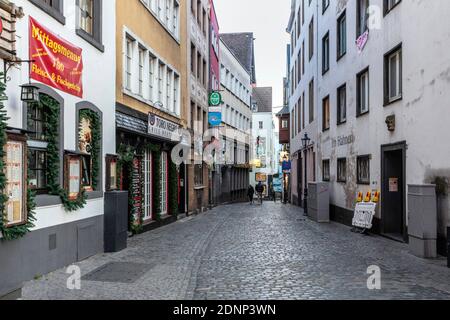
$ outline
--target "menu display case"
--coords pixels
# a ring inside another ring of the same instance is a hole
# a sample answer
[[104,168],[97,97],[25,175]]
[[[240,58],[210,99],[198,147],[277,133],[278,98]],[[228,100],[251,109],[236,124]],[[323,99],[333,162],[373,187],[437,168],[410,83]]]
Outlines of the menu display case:
[[70,153],[66,153],[65,158],[64,182],[65,188],[67,192],[69,200],[73,201],[78,199],[81,194],[82,190],[82,158],[80,154]]
[[5,209],[6,219],[6,226],[9,227],[25,224],[27,220],[27,140],[25,135],[11,133],[7,133],[7,142],[4,148],[5,158],[5,163],[6,185],[5,192],[8,198]]
[[118,172],[117,168],[118,158],[116,155],[107,155],[106,158],[106,191],[114,191],[118,190]]

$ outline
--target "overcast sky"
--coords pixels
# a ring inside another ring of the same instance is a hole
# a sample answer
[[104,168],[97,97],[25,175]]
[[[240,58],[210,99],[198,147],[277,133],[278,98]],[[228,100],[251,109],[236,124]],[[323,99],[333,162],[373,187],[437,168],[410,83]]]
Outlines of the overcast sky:
[[283,101],[283,78],[286,72],[286,46],[289,41],[289,37],[285,30],[287,26],[290,13],[290,0],[214,0],[221,33],[240,32],[253,32],[255,37],[256,76],[258,86],[272,86],[274,91],[273,101],[274,107],[281,106]]

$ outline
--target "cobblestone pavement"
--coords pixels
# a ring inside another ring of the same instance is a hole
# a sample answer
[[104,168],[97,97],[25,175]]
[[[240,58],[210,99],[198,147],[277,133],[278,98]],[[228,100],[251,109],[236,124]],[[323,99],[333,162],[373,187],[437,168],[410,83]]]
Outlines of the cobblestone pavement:
[[[419,259],[409,254],[406,245],[376,236],[364,236],[352,233],[349,228],[338,224],[317,224],[304,218],[299,208],[266,202],[263,206],[242,204],[219,207],[205,214],[179,221],[173,224],[131,239],[127,250],[114,254],[101,254],[77,264],[86,280],[81,280],[81,290],[67,290],[67,270],[59,270],[40,279],[25,284],[23,291],[24,299],[239,299],[450,299],[450,272],[444,259],[432,260]],[[373,265],[380,266],[382,290],[372,291],[367,289],[368,267]],[[119,270],[93,274],[90,273],[102,267],[111,267],[111,262],[119,262]],[[92,281],[96,275],[100,276],[99,281]]]

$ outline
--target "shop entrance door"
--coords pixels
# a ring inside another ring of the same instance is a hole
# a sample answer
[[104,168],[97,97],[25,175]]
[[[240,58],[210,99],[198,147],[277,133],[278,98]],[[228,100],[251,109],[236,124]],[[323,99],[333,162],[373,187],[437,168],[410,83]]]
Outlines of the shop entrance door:
[[179,180],[179,214],[183,214],[187,212],[186,207],[186,180],[187,182],[186,173],[186,167],[184,163],[180,165]]
[[143,207],[144,217],[144,221],[148,221],[153,219],[153,205],[152,201],[153,197],[152,182],[153,169],[152,164],[152,154],[150,150],[145,150],[143,162],[143,168],[144,190],[144,200]]
[[406,173],[405,169],[406,159],[406,143],[401,143],[382,147],[382,224],[382,234],[395,240],[407,242],[406,211],[406,188],[405,179]]

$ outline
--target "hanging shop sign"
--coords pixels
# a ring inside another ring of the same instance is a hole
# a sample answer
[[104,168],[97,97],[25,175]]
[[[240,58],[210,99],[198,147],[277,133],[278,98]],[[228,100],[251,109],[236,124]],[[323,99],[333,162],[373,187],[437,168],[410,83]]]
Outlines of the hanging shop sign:
[[74,201],[78,199],[81,193],[82,187],[82,161],[80,155],[72,154],[67,154],[65,157],[65,188],[68,194],[69,201]]
[[222,103],[222,96],[220,92],[214,91],[215,92],[211,92],[209,96],[209,104],[210,106],[215,107],[220,106]]
[[26,158],[27,150],[26,137],[21,135],[12,134],[8,134],[8,140],[4,148],[4,150],[6,157],[5,162],[6,177],[7,179],[5,192],[8,198],[6,205],[6,223],[7,227],[19,225],[26,223],[27,219],[27,205],[26,201],[27,197],[27,187],[26,183],[27,179],[26,171],[27,173]]
[[209,124],[214,127],[217,127],[221,125],[222,121],[222,113],[220,112],[209,112],[208,116],[209,120]]
[[152,113],[149,113],[148,122],[148,134],[160,138],[176,142],[180,142],[181,138],[179,131],[180,127],[178,124],[162,118]]
[[283,173],[290,173],[291,171],[291,161],[287,160],[288,161],[283,161],[282,166]]
[[263,173],[256,173],[255,176],[256,182],[266,182],[267,180],[267,175]]
[[58,36],[54,34],[30,16],[29,25],[29,54],[30,60],[34,60],[31,65],[30,76],[33,79],[65,92],[81,98],[83,97],[83,93],[82,76],[83,70],[82,49],[75,46]]

